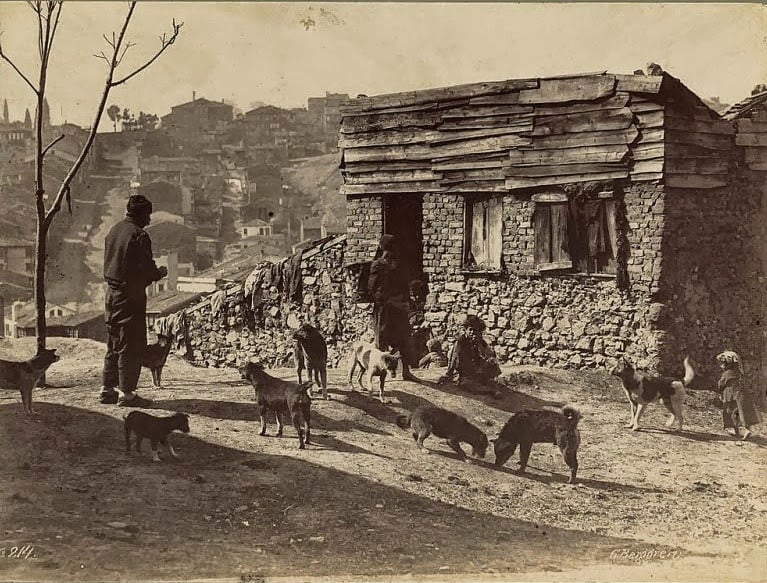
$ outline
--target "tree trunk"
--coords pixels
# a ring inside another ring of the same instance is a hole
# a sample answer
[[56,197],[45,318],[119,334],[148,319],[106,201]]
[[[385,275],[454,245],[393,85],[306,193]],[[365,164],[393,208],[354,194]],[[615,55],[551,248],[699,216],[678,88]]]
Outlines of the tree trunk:
[[34,282],[35,288],[36,323],[37,349],[38,354],[46,348],[46,309],[45,280],[47,249],[47,230],[44,223],[44,216],[42,221],[38,215],[38,227],[36,235],[36,256]]

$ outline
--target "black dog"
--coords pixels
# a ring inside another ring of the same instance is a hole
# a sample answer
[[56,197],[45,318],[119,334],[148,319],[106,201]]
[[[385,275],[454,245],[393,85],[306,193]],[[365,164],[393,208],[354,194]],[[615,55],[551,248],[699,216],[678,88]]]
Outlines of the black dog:
[[563,455],[565,462],[571,470],[570,483],[575,482],[578,466],[577,453],[580,443],[580,434],[577,426],[582,414],[572,407],[565,407],[559,412],[544,410],[526,410],[514,414],[503,427],[498,438],[494,440],[495,466],[502,466],[514,453],[518,444],[520,448],[520,473],[525,471],[533,443],[552,443],[558,446]]
[[459,456],[464,461],[469,461],[460,445],[461,441],[472,445],[472,455],[481,458],[485,457],[488,444],[487,435],[462,416],[445,409],[431,406],[422,406],[417,408],[409,415],[401,415],[397,417],[396,424],[403,429],[411,428],[413,437],[422,452],[429,453],[424,446],[424,441],[432,432],[435,436],[447,439],[449,445]]
[[282,416],[286,411],[290,416],[298,435],[300,449],[305,449],[305,444],[310,443],[310,415],[311,399],[308,394],[308,389],[311,385],[311,381],[302,385],[298,385],[271,376],[265,372],[261,364],[249,362],[240,370],[242,379],[250,381],[255,390],[255,399],[260,417],[261,425],[260,435],[266,435],[266,418],[267,410],[274,410],[278,427],[277,436],[282,436],[283,428]]
[[153,461],[161,461],[157,449],[158,443],[165,445],[172,457],[179,458],[169,441],[169,434],[176,430],[189,434],[189,416],[180,412],[166,417],[158,417],[139,411],[132,411],[125,418],[124,428],[125,432],[126,451],[130,451],[131,432],[136,434],[136,451],[141,453],[141,442],[144,437],[150,440],[153,456]]
[[683,379],[653,375],[636,370],[630,361],[624,356],[609,372],[621,379],[624,391],[630,403],[631,415],[631,421],[625,426],[635,431],[639,429],[639,421],[647,405],[653,401],[659,399],[671,414],[665,426],[671,427],[676,420],[677,429],[681,431],[683,423],[683,407],[686,394],[685,389],[696,376],[687,356],[683,362],[685,374]]
[[162,372],[170,352],[173,343],[172,338],[158,334],[158,341],[157,343],[146,346],[142,359],[142,367],[149,368],[151,372],[154,387],[161,388],[161,384]]
[[[295,342],[294,349],[294,357],[299,385],[302,384],[302,371],[306,369],[310,381],[314,380],[322,390],[324,399],[328,400],[327,385],[327,345],[321,333],[315,328],[308,324],[304,324],[292,335]],[[313,396],[310,387],[308,395]]]

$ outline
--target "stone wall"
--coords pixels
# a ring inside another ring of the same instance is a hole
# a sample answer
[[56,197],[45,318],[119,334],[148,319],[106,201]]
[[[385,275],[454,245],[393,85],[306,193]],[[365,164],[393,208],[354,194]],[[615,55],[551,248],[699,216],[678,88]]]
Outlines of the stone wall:
[[211,301],[215,294],[208,296],[198,304],[185,310],[189,324],[190,360],[195,364],[211,367],[236,366],[249,359],[257,360],[269,367],[292,366],[292,343],[291,334],[301,323],[306,322],[318,328],[326,338],[329,348],[329,366],[338,366],[348,353],[348,347],[367,329],[371,311],[369,304],[356,303],[356,282],[343,266],[346,243],[343,236],[304,252],[302,262],[302,296],[300,301],[290,301],[279,288],[267,283],[262,286],[264,304],[254,312],[248,307],[253,305],[244,294],[244,284],[232,284],[225,289],[226,298],[217,315],[212,313]]
[[346,265],[350,265],[372,261],[379,240],[383,232],[383,209],[381,197],[348,197],[346,209],[347,215],[347,236],[348,240],[347,253],[344,261]]

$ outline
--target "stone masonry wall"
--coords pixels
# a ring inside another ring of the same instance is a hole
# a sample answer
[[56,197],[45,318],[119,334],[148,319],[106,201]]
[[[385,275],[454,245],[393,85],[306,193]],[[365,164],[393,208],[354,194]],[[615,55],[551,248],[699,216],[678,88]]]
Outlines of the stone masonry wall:
[[714,357],[725,349],[736,350],[744,360],[744,367],[752,385],[760,387],[764,331],[765,304],[764,277],[760,258],[763,227],[754,217],[764,217],[761,202],[763,193],[744,182],[727,188],[698,190],[678,189],[668,193],[665,204],[667,227],[663,241],[663,265],[660,296],[664,306],[659,324],[666,333],[662,341],[662,362],[669,367],[688,353],[694,358],[703,384],[713,386],[719,374]]
[[347,202],[347,239],[348,243],[345,264],[350,265],[372,261],[379,240],[383,232],[383,209],[381,197],[348,197]]
[[424,269],[429,279],[430,292],[427,302],[427,319],[438,334],[451,336],[453,315],[465,312],[477,314],[488,324],[487,336],[502,361],[512,364],[531,364],[581,368],[609,366],[620,354],[629,353],[644,366],[657,367],[659,357],[658,340],[655,324],[661,306],[650,302],[650,290],[657,290],[660,266],[660,235],[662,224],[663,189],[656,184],[629,188],[625,193],[626,227],[632,255],[628,258],[629,291],[618,290],[614,279],[565,275],[538,275],[534,268],[534,233],[532,219],[534,206],[528,196],[506,196],[503,201],[503,259],[508,275],[469,274],[462,271],[464,197],[460,195],[425,195],[424,200]]

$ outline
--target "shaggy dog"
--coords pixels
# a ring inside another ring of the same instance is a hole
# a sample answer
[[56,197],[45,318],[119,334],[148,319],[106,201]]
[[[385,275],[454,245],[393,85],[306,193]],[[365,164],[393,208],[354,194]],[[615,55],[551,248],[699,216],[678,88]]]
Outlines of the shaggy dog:
[[431,406],[420,406],[408,415],[397,416],[396,423],[402,429],[412,429],[412,435],[422,453],[430,453],[424,446],[424,440],[432,434],[448,440],[448,445],[458,454],[460,459],[466,462],[470,461],[459,444],[464,441],[472,446],[472,455],[481,458],[485,457],[488,444],[488,439],[484,432],[472,424],[464,417],[445,409]]
[[12,361],[0,359],[0,389],[19,390],[21,394],[23,411],[27,414],[37,414],[32,405],[32,391],[51,365],[59,360],[55,349],[44,349],[27,361]]
[[563,455],[565,462],[571,470],[570,483],[575,482],[578,466],[577,453],[580,443],[580,434],[577,426],[582,414],[572,407],[564,407],[560,412],[545,410],[526,410],[513,414],[501,430],[498,438],[494,440],[495,466],[503,466],[514,453],[519,444],[520,450],[519,472],[525,471],[533,443],[552,443],[558,446]]
[[149,368],[152,375],[153,384],[155,388],[161,388],[161,384],[162,372],[170,352],[173,343],[170,337],[158,334],[158,341],[157,343],[146,346],[142,359],[142,367]]
[[384,391],[385,381],[388,374],[395,378],[398,364],[400,357],[399,353],[383,352],[370,343],[360,341],[353,346],[352,359],[349,375],[350,390],[354,390],[353,376],[356,368],[359,367],[358,383],[363,390],[362,378],[366,375],[369,394],[373,394],[373,387],[372,380],[375,375],[379,378],[379,398],[384,404]]
[[189,416],[180,412],[166,417],[158,417],[139,411],[132,411],[124,417],[124,424],[126,451],[130,452],[131,438],[131,432],[135,433],[136,437],[135,450],[141,453],[141,443],[143,438],[149,439],[151,444],[153,461],[161,461],[158,452],[158,443],[166,446],[171,456],[175,458],[179,458],[169,441],[169,436],[175,429],[189,434]]
[[242,379],[250,381],[255,390],[255,398],[260,416],[261,428],[259,435],[264,436],[266,432],[266,415],[268,410],[274,410],[278,427],[277,436],[282,436],[283,429],[282,414],[288,412],[298,435],[300,449],[305,449],[305,444],[310,443],[310,413],[311,399],[308,394],[308,389],[311,385],[311,381],[302,385],[298,385],[273,377],[265,372],[261,364],[249,362],[241,370]]
[[670,428],[676,420],[678,430],[682,430],[683,420],[683,405],[686,394],[685,389],[693,379],[695,375],[694,371],[689,362],[689,358],[685,357],[684,362],[685,374],[683,379],[653,375],[636,370],[628,359],[624,356],[609,372],[614,375],[619,377],[630,404],[631,420],[625,427],[635,431],[639,429],[639,421],[647,405],[658,398],[672,414],[665,425]]
[[[294,343],[294,357],[299,385],[303,384],[302,371],[306,369],[310,381],[314,380],[323,393],[323,399],[328,399],[327,386],[327,345],[320,332],[309,324],[303,324],[293,335]],[[311,388],[308,395],[313,396]]]

